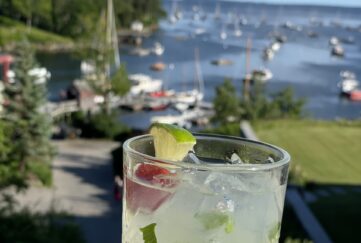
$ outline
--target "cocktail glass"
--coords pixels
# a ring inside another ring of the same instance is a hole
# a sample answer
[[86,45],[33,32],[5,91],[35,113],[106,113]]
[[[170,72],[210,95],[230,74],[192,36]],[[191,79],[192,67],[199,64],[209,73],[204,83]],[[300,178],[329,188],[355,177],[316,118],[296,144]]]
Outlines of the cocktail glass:
[[235,243],[242,242],[249,243],[278,242],[284,203],[290,157],[288,153],[282,149],[265,143],[234,137],[212,135],[196,134],[197,143],[194,148],[194,153],[186,157],[185,162],[177,162],[161,160],[154,157],[153,137],[149,135],[140,136],[127,140],[124,144],[124,177],[123,218],[122,235],[123,243],[145,243],[150,238],[156,238],[158,243]]

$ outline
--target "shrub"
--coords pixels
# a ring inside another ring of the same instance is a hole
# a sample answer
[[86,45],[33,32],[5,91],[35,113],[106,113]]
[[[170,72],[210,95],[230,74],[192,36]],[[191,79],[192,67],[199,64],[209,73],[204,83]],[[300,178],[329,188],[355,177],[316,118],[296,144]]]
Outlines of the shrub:
[[118,121],[118,116],[117,112],[112,112],[110,115],[104,112],[100,112],[95,114],[86,114],[83,112],[77,112],[72,114],[70,124],[82,130],[81,136],[88,138],[106,138],[113,139],[121,135],[119,134],[129,133],[130,129],[126,126]]

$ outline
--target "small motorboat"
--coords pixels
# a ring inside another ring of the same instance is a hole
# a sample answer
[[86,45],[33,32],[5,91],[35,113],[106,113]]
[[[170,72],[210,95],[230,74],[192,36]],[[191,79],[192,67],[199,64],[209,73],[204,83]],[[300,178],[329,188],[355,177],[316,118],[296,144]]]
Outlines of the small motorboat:
[[130,54],[140,56],[140,57],[147,56],[152,52],[150,51],[152,50],[143,48],[137,47],[139,48],[134,48],[130,53]]
[[356,77],[355,73],[354,73],[350,71],[346,70],[340,72],[341,81],[338,84],[338,86],[341,90],[341,94],[344,95],[350,95],[350,93],[358,89],[359,83]]
[[332,36],[329,41],[329,45],[334,46],[336,46],[340,44],[340,42],[338,38],[334,36]]
[[273,75],[271,71],[269,69],[261,68],[263,69],[258,69],[253,71],[252,74],[251,79],[254,83],[255,80],[258,80],[264,83],[265,82],[271,79],[272,79]]
[[280,50],[281,46],[281,43],[277,41],[273,41],[275,42],[272,42],[269,48],[273,50],[272,51],[276,52]]
[[227,39],[227,34],[225,30],[222,30],[220,33],[220,39],[224,40]]
[[354,90],[350,92],[349,95],[349,99],[352,101],[361,101],[361,90]]
[[340,45],[337,45],[333,46],[331,50],[331,54],[332,56],[343,57],[344,55],[344,50],[342,46]]
[[165,69],[166,65],[162,62],[157,62],[153,64],[150,66],[151,71],[152,70],[155,71],[163,71]]
[[233,61],[228,59],[221,58],[219,59],[213,60],[212,59],[211,64],[219,66],[232,65],[233,63]]
[[356,75],[355,73],[348,70],[344,70],[340,72],[340,77],[343,79],[356,79]]
[[317,32],[313,31],[310,31],[306,34],[311,38],[317,38],[319,36]]
[[159,43],[160,42],[155,42],[154,46],[152,50],[152,52],[156,55],[160,56],[163,55],[163,54],[165,50],[164,46]]
[[[42,84],[44,83],[51,78],[51,73],[44,67],[36,67],[34,68],[33,68],[28,71],[28,75],[33,77],[34,79],[34,83],[38,84]],[[8,70],[7,75],[8,78],[10,83],[14,83],[16,81],[15,72],[12,70]]]
[[269,60],[273,59],[274,55],[274,51],[273,50],[269,48],[265,48],[263,52],[263,59],[265,60]]

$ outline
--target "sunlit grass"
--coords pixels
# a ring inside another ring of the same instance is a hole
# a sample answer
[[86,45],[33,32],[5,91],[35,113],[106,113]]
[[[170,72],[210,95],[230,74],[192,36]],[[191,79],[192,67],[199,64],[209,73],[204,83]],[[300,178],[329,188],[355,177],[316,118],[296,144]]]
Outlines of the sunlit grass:
[[280,146],[287,150],[292,155],[292,168],[300,167],[299,169],[306,180],[321,183],[360,184],[361,184],[361,122],[332,122],[320,121],[298,120],[279,120],[275,121],[263,121],[252,124],[260,140]]
[[72,40],[68,38],[57,35],[53,33],[41,30],[34,27],[30,29],[25,25],[20,22],[12,20],[6,17],[0,16],[0,46],[3,46],[15,43],[16,42],[22,41],[25,37],[34,44],[41,44],[45,45],[56,44],[71,44]]

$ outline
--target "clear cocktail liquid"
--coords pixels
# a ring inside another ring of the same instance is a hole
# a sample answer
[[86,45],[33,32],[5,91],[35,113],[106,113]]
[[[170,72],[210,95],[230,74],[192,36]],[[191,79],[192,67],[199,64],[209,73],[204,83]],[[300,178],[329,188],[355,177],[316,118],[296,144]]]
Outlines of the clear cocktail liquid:
[[[278,161],[283,156],[265,148],[259,149],[251,144],[244,144],[253,148],[244,153],[235,147],[230,149],[217,147],[211,151],[205,151],[200,144],[198,148],[203,156],[209,154],[212,158],[216,154],[226,152],[215,159],[219,162],[222,157],[225,164],[203,162],[198,166],[192,164],[188,167],[185,162],[180,167],[147,158],[141,159],[138,155],[125,152],[125,186],[123,206],[123,243],[144,243],[142,229],[155,223],[154,233],[158,243],[233,243],[241,242],[256,243],[278,242],[287,180],[288,162],[280,166],[273,166],[273,160]],[[166,169],[169,173],[163,173],[145,178],[139,178],[137,170],[145,164],[160,170]],[[247,165],[239,162],[230,164],[230,157],[235,152],[241,157],[252,155],[246,159]],[[143,149],[142,153],[152,154],[152,148]],[[139,143],[133,148],[136,150],[141,148]],[[267,160],[270,155],[272,156],[271,162]],[[255,165],[249,164],[255,159]],[[145,143],[151,147],[151,142]],[[212,139],[207,135],[205,139]],[[204,146],[210,146],[205,142]],[[244,145],[239,149],[245,149]]]

